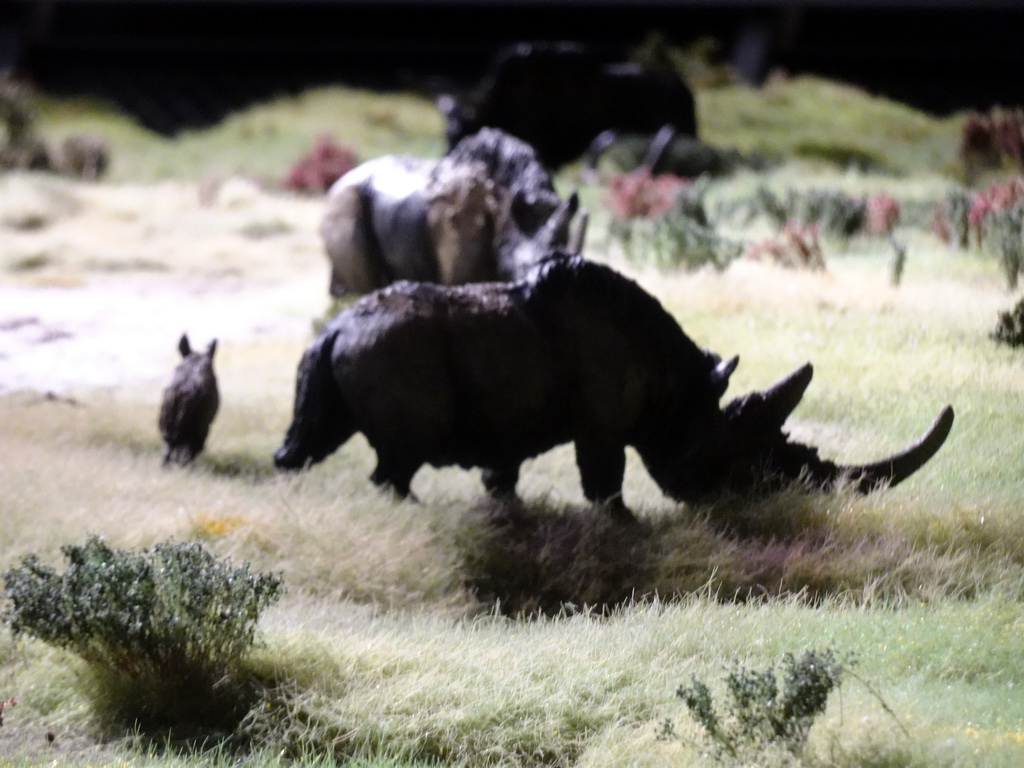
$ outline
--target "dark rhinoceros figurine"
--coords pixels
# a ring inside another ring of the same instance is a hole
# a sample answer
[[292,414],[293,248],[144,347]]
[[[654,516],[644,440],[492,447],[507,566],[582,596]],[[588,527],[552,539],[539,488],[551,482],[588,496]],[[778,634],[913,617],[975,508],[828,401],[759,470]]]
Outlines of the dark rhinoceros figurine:
[[666,125],[682,135],[697,136],[695,100],[692,91],[675,72],[648,68],[629,61],[610,60],[582,44],[537,42],[512,45],[497,52],[486,74],[470,92],[459,98],[451,94],[440,95],[435,102],[445,118],[445,133],[450,147],[484,127],[498,128],[532,145],[541,163],[554,170],[581,157],[594,142],[605,143],[618,133],[639,133],[651,135]]
[[182,357],[173,374],[171,382],[164,391],[159,417],[159,426],[164,445],[163,452],[163,463],[188,464],[203,450],[211,426],[219,407],[219,391],[213,364],[217,343],[216,338],[210,342],[204,353],[192,350],[187,334],[182,334],[178,348]]
[[862,492],[903,481],[923,465],[942,445],[952,425],[953,412],[948,406],[918,444],[895,456],[864,466],[842,466],[819,457],[814,448],[791,442],[782,427],[812,378],[811,365],[805,365],[769,389],[734,399],[722,409],[719,403],[739,358],[726,361],[698,347],[656,300],[633,281],[598,263],[557,252],[523,282],[455,287],[402,283],[368,295],[335,316],[308,348],[299,366],[293,420],[274,458],[278,468],[297,469],[322,460],[358,431],[364,433],[379,458],[371,479],[404,495],[422,464],[483,467],[483,483],[491,494],[513,494],[522,461],[572,440],[586,499],[606,505],[615,516],[630,517],[621,499],[626,446],[633,446],[662,490],[674,499],[692,503],[726,490],[749,490],[801,479],[825,488],[844,478]]

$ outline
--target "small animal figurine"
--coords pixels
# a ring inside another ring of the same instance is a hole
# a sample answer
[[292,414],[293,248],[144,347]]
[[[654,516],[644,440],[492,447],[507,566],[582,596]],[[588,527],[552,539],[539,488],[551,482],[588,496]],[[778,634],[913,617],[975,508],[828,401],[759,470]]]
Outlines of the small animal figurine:
[[171,382],[164,391],[159,418],[159,427],[164,442],[163,461],[165,465],[171,462],[181,466],[189,464],[203,449],[211,426],[219,407],[219,391],[213,367],[213,359],[217,344],[216,338],[210,342],[205,352],[197,352],[192,350],[187,334],[182,334],[178,348],[183,358],[174,371]]

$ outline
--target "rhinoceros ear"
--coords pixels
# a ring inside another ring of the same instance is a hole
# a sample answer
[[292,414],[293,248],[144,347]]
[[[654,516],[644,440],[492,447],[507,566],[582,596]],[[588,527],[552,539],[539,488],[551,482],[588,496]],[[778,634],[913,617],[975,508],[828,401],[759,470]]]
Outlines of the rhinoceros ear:
[[445,121],[445,132],[449,145],[449,152],[461,139],[466,137],[471,131],[470,124],[473,118],[466,106],[462,103],[452,94],[444,93],[436,97],[435,104]]
[[446,119],[457,123],[461,126],[468,118],[467,110],[464,106],[454,95],[448,93],[444,93],[437,96],[435,100],[435,104],[437,108]]
[[550,229],[553,241],[557,240],[564,243],[570,239],[570,228],[572,220],[579,208],[579,199],[578,194],[575,190],[567,200],[558,205],[546,224]]
[[664,168],[669,148],[678,135],[674,126],[666,123],[653,138],[647,154],[642,165],[647,168],[652,176],[664,173]]
[[212,360],[214,356],[217,346],[217,339],[215,338],[210,341],[205,355]]
[[573,230],[568,247],[569,252],[573,255],[581,255],[584,247],[589,220],[589,212],[583,209],[576,220],[576,224]]
[[579,197],[578,193],[575,189],[566,201],[565,205],[566,217],[570,218],[575,215],[579,207]]
[[724,394],[728,387],[730,377],[737,367],[739,362],[739,355],[725,361],[721,361],[716,365],[711,374],[712,384],[716,392],[719,397]]
[[178,345],[178,349],[182,357],[187,357],[191,352],[191,348],[189,340],[186,334],[182,334]]

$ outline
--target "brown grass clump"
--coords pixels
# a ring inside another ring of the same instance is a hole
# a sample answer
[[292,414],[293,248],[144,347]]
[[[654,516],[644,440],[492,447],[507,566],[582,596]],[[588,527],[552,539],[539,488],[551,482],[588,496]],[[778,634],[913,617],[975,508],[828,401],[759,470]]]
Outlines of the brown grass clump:
[[877,192],[866,197],[865,226],[868,233],[876,236],[889,235],[900,221],[901,206],[895,198],[884,192]]
[[651,218],[667,212],[672,208],[680,191],[690,184],[689,180],[670,174],[652,175],[648,169],[643,167],[632,171],[612,176],[607,185],[605,201],[615,218],[620,221],[627,221],[638,218]]
[[767,261],[786,268],[824,271],[826,267],[819,237],[819,228],[817,223],[805,224],[791,220],[784,224],[778,235],[751,242],[745,250],[744,257],[754,261]]
[[1005,109],[997,107],[984,114],[975,112],[968,114],[963,126],[959,146],[959,157],[968,180],[972,180],[986,170],[994,170],[1008,165],[1019,171],[1024,171],[1024,108]]
[[352,148],[338,144],[329,136],[322,134],[316,138],[313,148],[290,168],[283,182],[284,189],[294,192],[322,194],[339,178],[357,165],[358,160],[355,152]]
[[968,226],[976,242],[981,242],[995,217],[1002,213],[1020,205],[1024,200],[1024,176],[1013,176],[1001,181],[994,181],[984,189],[972,194],[970,206],[967,213]]

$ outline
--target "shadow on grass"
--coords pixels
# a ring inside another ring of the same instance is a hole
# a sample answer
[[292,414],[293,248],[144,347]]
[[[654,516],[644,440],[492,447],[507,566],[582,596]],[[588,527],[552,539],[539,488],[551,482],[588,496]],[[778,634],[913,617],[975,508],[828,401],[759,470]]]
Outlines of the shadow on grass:
[[949,566],[939,558],[922,556],[905,537],[893,532],[837,525],[835,509],[843,503],[836,496],[793,489],[765,499],[725,499],[700,509],[683,508],[630,525],[615,522],[596,508],[556,508],[550,505],[486,501],[470,509],[460,523],[457,545],[463,582],[483,605],[509,616],[552,615],[584,607],[601,612],[641,599],[669,600],[699,592],[723,601],[747,601],[790,595],[814,605],[829,599],[898,603],[918,594],[924,584],[947,584],[950,589],[962,590],[943,569]]
[[501,612],[509,615],[552,614],[576,607],[607,608],[636,598],[635,590],[650,580],[646,573],[651,545],[651,532],[646,525],[617,523],[599,509],[583,508],[571,509],[540,505],[528,506],[518,501],[497,501],[487,500],[469,510],[461,523],[458,540],[465,584],[483,603],[496,605]]
[[189,685],[186,680],[174,685],[167,683],[146,686],[105,669],[92,668],[91,692],[95,720],[104,738],[119,739],[129,732],[137,748],[151,754],[165,754],[185,757],[214,752],[223,756],[249,753],[254,746],[252,736],[247,733],[244,724],[252,709],[260,703],[262,687],[254,680],[226,678],[216,685]]
[[[224,478],[245,480],[256,483],[268,481],[280,475],[269,456],[256,456],[245,451],[202,451],[190,464],[183,467],[170,463],[162,466],[169,472],[197,472]],[[151,457],[155,466],[162,465],[162,449],[157,437],[148,439],[134,435],[110,433],[96,435],[93,440],[96,445],[113,446],[125,449],[137,457]]]
[[[171,463],[163,466],[167,471],[190,472],[200,472],[219,477],[245,479],[258,482],[271,479],[281,474],[273,465],[271,455],[255,454],[245,451],[214,450],[204,450],[189,464],[184,467]],[[125,451],[141,461],[152,460],[153,466],[162,466],[162,444],[156,430],[146,436],[133,429],[123,429],[115,426],[101,425],[93,430],[86,439],[88,445]],[[74,400],[48,395],[39,401],[65,400],[71,405],[82,405]]]
[[255,457],[247,453],[235,452],[204,453],[197,461],[197,466],[213,475],[230,478],[240,478],[258,482],[266,481],[274,478],[282,474],[274,466],[269,457]]

